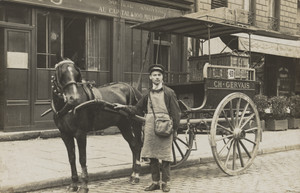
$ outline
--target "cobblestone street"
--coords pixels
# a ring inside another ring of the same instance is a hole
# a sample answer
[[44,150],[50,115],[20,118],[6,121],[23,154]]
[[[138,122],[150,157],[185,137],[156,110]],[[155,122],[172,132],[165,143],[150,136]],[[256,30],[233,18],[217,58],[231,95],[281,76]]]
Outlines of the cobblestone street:
[[[221,171],[215,163],[203,164],[196,166],[171,171],[172,182],[171,180],[171,192],[180,192],[219,193],[223,192],[238,193],[296,193],[300,193],[300,150],[293,150],[290,151],[261,155],[256,158],[253,165],[243,174],[238,176],[228,176]],[[148,173],[148,175],[141,176],[141,181],[139,185],[131,185],[127,183],[127,178],[121,178],[99,181],[91,182],[89,186],[90,193],[131,192],[144,192],[143,190],[151,181],[151,177]],[[60,193],[65,192],[66,187],[60,187],[51,189],[36,191],[31,193]],[[162,192],[160,189],[153,192]]]

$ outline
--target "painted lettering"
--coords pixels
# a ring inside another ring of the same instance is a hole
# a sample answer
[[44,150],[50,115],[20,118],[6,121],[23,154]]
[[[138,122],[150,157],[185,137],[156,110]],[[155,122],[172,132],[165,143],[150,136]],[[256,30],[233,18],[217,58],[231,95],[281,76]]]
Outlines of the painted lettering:
[[214,87],[218,88],[222,88],[222,81],[214,81]]
[[98,10],[98,11],[102,13],[106,13],[107,11],[106,7],[102,7],[100,6]]
[[[56,5],[62,5],[63,1],[64,0],[50,0],[50,2]],[[77,0],[80,2],[82,2],[82,0]],[[43,0],[38,0],[41,1]]]
[[50,0],[50,2],[56,5],[61,5],[63,1],[64,0]]

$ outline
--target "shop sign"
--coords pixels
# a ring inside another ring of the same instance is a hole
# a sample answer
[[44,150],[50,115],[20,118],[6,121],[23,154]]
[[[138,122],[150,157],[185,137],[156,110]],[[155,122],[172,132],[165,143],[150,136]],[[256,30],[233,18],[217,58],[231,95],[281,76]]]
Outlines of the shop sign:
[[209,79],[211,80],[207,80],[207,85],[209,89],[220,89],[239,90],[253,90],[255,89],[255,85],[254,82],[246,81],[235,81],[225,80]]
[[34,5],[44,6],[53,8],[70,10],[75,11],[93,14],[124,18],[125,19],[143,21],[149,21],[158,19],[162,18],[173,17],[182,15],[182,12],[179,10],[148,5],[140,3],[126,1],[112,0],[10,0],[10,2],[16,2],[29,4]]
[[[253,52],[262,53],[287,57],[300,58],[299,51],[300,53],[300,41],[289,40],[285,40],[277,38],[273,38],[260,36],[256,36],[252,35],[256,38],[251,38],[251,51]],[[241,50],[247,50],[249,47],[249,39],[244,37],[239,37],[238,42],[238,48]]]

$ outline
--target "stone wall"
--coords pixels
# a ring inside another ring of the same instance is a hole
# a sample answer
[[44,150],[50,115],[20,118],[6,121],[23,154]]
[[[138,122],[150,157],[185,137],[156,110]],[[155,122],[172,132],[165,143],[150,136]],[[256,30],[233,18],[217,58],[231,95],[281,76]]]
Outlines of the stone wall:
[[[297,22],[297,16],[299,16],[299,12],[297,8],[297,0],[281,0],[278,13],[279,17],[279,21],[278,31],[285,34],[292,35],[300,34],[299,30],[297,27],[297,23],[299,20],[299,18]],[[255,16],[255,20],[254,23],[256,27],[262,28],[267,30],[272,29],[271,22],[269,18],[270,14],[270,0],[256,0],[255,8],[254,12]],[[195,6],[197,11],[207,11],[211,9],[211,0],[197,0],[197,4]],[[244,1],[240,0],[228,0],[228,8],[233,9],[237,9],[242,10],[244,7]],[[279,0],[274,0],[277,1]]]

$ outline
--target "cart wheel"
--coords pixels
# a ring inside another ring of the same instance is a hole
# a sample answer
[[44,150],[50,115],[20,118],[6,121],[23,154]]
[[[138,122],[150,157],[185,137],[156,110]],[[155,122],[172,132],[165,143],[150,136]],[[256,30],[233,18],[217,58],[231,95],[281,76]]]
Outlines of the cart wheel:
[[172,148],[173,160],[174,160],[171,164],[171,168],[175,168],[178,167],[184,163],[188,158],[192,150],[194,137],[194,132],[192,129],[188,129],[185,133],[181,134],[178,134],[177,138],[174,142],[173,140]]
[[248,168],[252,163],[257,154],[261,137],[261,128],[259,114],[253,101],[246,95],[242,93],[233,93],[226,96],[220,103],[214,113],[211,125],[210,136],[210,142],[214,159],[222,171],[229,175],[238,175]]

